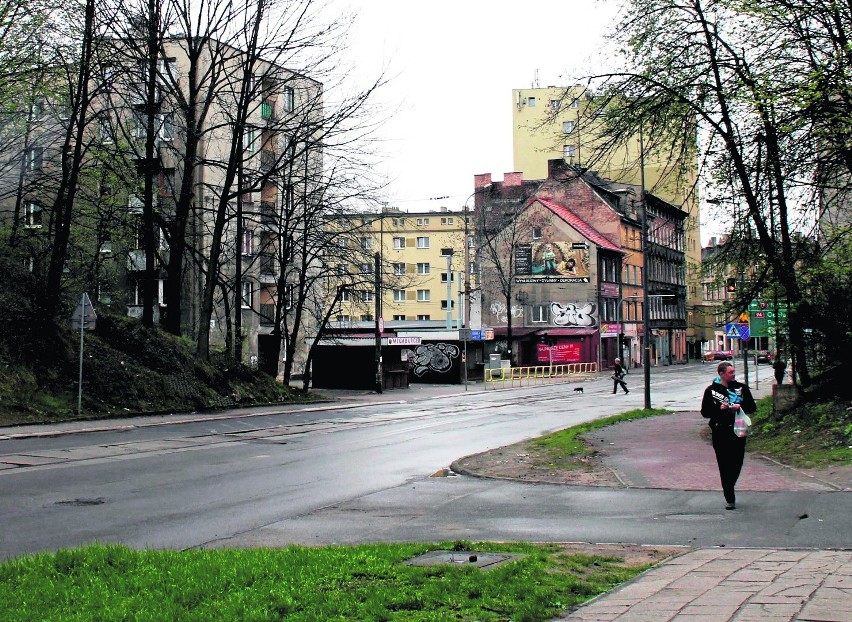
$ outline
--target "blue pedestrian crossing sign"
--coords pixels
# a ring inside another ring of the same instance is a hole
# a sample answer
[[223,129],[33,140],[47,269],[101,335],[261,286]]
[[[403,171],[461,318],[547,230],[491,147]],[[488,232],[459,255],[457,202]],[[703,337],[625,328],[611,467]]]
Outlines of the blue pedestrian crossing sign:
[[740,339],[740,329],[741,325],[737,323],[729,323],[725,325],[725,335],[730,338]]

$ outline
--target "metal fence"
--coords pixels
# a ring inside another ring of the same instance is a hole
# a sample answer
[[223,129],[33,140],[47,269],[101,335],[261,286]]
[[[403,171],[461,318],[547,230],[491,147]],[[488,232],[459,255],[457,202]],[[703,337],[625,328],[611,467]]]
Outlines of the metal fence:
[[567,383],[590,379],[597,379],[599,375],[599,370],[597,362],[586,362],[584,363],[572,363],[547,366],[536,366],[488,369],[484,369],[484,384],[485,388],[501,386],[528,386],[542,384]]

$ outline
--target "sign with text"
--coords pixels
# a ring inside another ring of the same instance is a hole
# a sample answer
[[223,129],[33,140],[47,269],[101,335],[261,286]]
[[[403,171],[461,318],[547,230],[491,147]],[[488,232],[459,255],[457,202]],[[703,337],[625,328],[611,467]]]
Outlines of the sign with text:
[[542,343],[537,343],[538,363],[568,363],[581,361],[581,352],[579,343],[559,343],[552,346]]
[[515,282],[522,283],[548,282],[553,283],[590,283],[590,263],[589,252],[585,245],[581,248],[574,248],[572,242],[566,241],[553,241],[519,244],[514,247]]

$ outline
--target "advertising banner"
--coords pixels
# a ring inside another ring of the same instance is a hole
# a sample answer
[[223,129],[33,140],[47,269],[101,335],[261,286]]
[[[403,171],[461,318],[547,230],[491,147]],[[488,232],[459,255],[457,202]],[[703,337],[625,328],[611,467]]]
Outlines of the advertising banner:
[[522,283],[548,282],[555,283],[590,283],[590,257],[588,248],[572,248],[576,243],[565,241],[517,244],[514,250],[515,282]]
[[[579,343],[560,343],[553,346],[549,346],[540,342],[537,346],[538,362],[541,363],[562,363],[581,362],[581,347]],[[552,349],[552,359],[550,351]]]

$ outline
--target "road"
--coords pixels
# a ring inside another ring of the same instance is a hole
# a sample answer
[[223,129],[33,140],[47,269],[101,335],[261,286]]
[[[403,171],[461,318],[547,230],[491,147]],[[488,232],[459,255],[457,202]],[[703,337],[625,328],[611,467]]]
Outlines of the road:
[[[630,395],[611,395],[611,382],[605,379],[584,383],[584,394],[573,392],[574,385],[544,386],[485,392],[480,385],[445,396],[414,390],[366,396],[345,404],[229,412],[199,418],[183,416],[116,421],[108,428],[82,432],[104,423],[51,426],[52,436],[33,435],[31,429],[0,429],[0,535],[0,559],[94,542],[118,542],[141,548],[168,548],[343,543],[369,541],[472,539],[514,539],[675,544],[826,547],[847,545],[852,528],[852,501],[845,493],[754,493],[752,512],[720,513],[717,493],[655,490],[615,490],[524,484],[459,477],[433,478],[428,476],[458,458],[643,405],[640,372],[629,375]],[[655,369],[652,378],[653,406],[695,410],[713,366],[697,364]],[[760,393],[769,385],[771,368],[764,367]],[[801,528],[803,510],[820,518]]]

